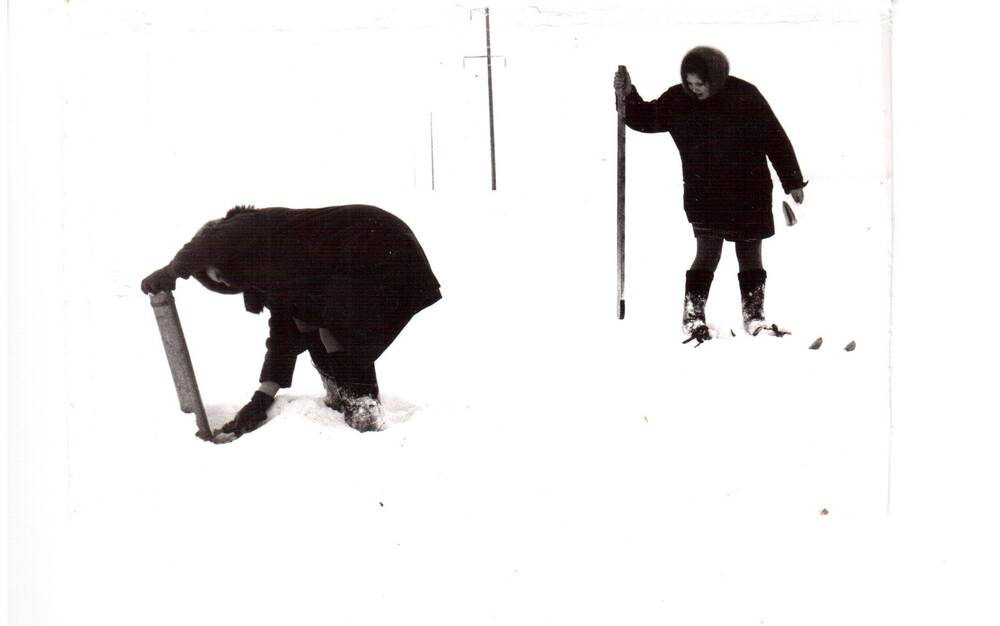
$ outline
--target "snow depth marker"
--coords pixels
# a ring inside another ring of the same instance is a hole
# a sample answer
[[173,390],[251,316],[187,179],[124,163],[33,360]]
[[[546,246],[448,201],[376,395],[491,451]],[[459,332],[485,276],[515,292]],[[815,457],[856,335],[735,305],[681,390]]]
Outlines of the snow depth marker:
[[[625,276],[625,139],[625,114],[624,93],[619,88],[616,92],[617,116],[617,279],[618,319],[623,321],[625,314],[624,284]],[[619,65],[618,72],[626,72],[625,65]]]
[[187,346],[173,297],[171,291],[150,294],[150,301],[157,323],[182,412],[195,414],[198,428],[197,436],[205,440],[212,440],[212,434],[201,397]]

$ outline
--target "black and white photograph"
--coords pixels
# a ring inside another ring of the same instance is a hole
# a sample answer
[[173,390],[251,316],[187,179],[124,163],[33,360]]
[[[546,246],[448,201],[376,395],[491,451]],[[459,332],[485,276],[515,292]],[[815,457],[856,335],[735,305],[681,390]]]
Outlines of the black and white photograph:
[[992,395],[997,221],[991,191],[997,93],[987,73],[997,56],[989,15],[970,3],[763,1],[413,2],[9,0],[3,10],[4,280],[5,613],[11,625],[122,624],[707,624],[997,624],[999,431]]

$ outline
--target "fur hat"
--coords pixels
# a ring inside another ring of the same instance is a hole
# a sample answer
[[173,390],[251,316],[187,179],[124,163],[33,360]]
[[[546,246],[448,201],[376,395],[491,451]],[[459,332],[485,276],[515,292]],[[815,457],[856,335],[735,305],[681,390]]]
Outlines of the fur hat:
[[699,46],[690,50],[683,58],[680,70],[682,87],[687,94],[692,95],[686,83],[687,74],[697,74],[701,79],[709,84],[710,94],[714,94],[722,90],[729,75],[729,66],[728,59],[720,50],[705,46]]

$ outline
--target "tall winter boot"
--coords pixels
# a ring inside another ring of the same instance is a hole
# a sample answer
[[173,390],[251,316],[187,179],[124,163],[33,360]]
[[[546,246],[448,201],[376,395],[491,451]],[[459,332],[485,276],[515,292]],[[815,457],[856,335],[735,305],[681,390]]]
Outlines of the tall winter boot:
[[319,370],[319,374],[326,393],[324,400],[326,406],[338,412],[343,412],[344,403],[342,393],[334,378],[323,371]]
[[688,270],[686,274],[684,311],[682,321],[683,330],[688,337],[700,343],[711,338],[705,315],[705,308],[710,289],[714,276],[713,272],[702,270]]
[[738,273],[742,302],[742,313],[744,329],[749,334],[755,336],[763,331],[780,337],[789,332],[765,320],[764,307],[765,286],[767,274],[762,268]]
[[738,272],[738,278],[742,302],[742,318],[745,331],[749,334],[756,334],[765,325],[764,314],[764,296],[767,271],[760,269]]
[[379,399],[379,391],[374,363],[362,358],[352,357],[342,352],[329,353],[316,351],[313,355],[316,368],[320,374],[326,394],[324,401],[327,406],[343,414],[345,423],[351,427],[362,432],[381,430],[384,426],[384,411]]

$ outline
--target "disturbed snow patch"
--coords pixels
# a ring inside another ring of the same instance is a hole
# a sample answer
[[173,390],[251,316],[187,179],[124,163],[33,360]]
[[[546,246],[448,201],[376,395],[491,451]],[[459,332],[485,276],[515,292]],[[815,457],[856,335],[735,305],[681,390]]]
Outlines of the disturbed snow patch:
[[[311,395],[280,395],[276,397],[274,405],[268,410],[269,419],[266,425],[279,420],[294,419],[301,419],[319,426],[323,432],[334,431],[341,428],[349,428],[345,422],[343,414],[326,406],[321,396]],[[384,430],[408,422],[422,407],[399,397],[383,395],[382,404],[384,411]],[[206,406],[206,413],[212,430],[216,431],[233,418],[243,405],[227,403]]]
[[[330,431],[342,428],[349,428],[345,422],[343,414],[328,407],[324,403],[321,396],[285,396],[279,395],[269,413],[272,420],[277,419],[302,418],[309,422],[321,426],[324,431]],[[402,398],[383,395],[382,404],[384,412],[384,430],[406,422],[418,411],[420,407]]]

